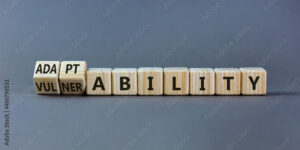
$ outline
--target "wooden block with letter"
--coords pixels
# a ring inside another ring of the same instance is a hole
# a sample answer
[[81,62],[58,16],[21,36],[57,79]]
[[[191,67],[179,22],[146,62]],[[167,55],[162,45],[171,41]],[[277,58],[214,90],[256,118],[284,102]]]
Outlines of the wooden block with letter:
[[216,94],[219,95],[240,95],[241,79],[241,75],[239,70],[235,68],[217,68],[215,69],[216,81],[215,79],[216,84],[215,89],[216,87]]
[[191,68],[189,69],[190,73],[190,94],[193,95],[214,95],[215,93],[215,74],[214,69],[210,68]]
[[37,61],[35,65],[33,80],[34,80],[34,84],[35,90],[37,94],[60,94],[59,81],[59,76],[60,62],[58,61]]
[[135,68],[117,68],[112,70],[112,78],[113,82],[112,86],[113,88],[112,93],[115,95],[137,95],[137,69]]
[[60,85],[62,94],[66,94],[79,95],[83,94],[85,92],[86,82],[85,77],[87,69],[87,65],[85,61],[63,61],[62,63],[61,61],[60,75],[59,77],[60,81]]
[[241,82],[242,80],[241,91],[242,95],[264,95],[266,94],[267,82],[267,73],[265,69],[261,68],[250,68],[246,67],[244,68],[240,68],[241,74]]
[[92,68],[88,69],[86,76],[87,83],[86,90],[87,95],[111,95],[112,91],[111,81],[111,75],[112,69],[110,68]]
[[189,93],[189,72],[188,68],[182,67],[166,67],[168,68],[164,68],[164,94],[167,95],[188,95]]
[[159,67],[143,67],[138,69],[138,94],[141,95],[162,95],[163,93],[163,69]]

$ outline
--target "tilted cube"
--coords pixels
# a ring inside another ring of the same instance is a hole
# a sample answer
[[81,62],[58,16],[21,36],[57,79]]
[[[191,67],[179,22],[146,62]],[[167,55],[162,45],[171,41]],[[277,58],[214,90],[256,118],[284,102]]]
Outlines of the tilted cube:
[[37,61],[35,65],[33,80],[34,80],[34,84],[35,90],[37,94],[60,94],[59,79],[60,62],[58,61]]
[[85,61],[63,61],[62,63],[61,61],[60,75],[59,77],[60,81],[60,85],[62,94],[65,94],[80,95],[84,93],[85,93],[86,85],[86,77],[87,65]]

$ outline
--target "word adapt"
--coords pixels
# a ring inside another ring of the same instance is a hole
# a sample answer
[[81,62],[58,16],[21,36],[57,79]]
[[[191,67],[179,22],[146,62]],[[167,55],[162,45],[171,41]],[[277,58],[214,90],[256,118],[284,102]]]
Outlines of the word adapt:
[[84,61],[37,61],[35,66],[33,79],[35,89],[37,94],[63,94],[80,95],[84,94],[91,95],[265,95],[267,90],[267,73],[265,69],[259,67],[230,68],[198,68],[172,67],[163,68],[157,67],[123,68],[91,68],[87,69],[87,63]]

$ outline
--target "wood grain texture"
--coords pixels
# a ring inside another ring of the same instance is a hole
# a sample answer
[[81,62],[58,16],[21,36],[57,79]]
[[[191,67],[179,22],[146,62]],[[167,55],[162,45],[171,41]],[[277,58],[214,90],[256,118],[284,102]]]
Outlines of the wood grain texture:
[[189,93],[189,72],[188,68],[182,67],[167,67],[169,68],[164,68],[164,94],[167,95],[188,95]]
[[135,68],[115,68],[117,69],[113,69],[112,73],[113,87],[113,94],[116,95],[137,95],[137,69]]
[[85,61],[63,61],[62,63],[61,61],[60,75],[59,77],[60,81],[60,85],[62,94],[65,94],[80,95],[84,93],[85,93],[86,83],[86,77],[87,65]]
[[86,93],[88,95],[111,95],[112,93],[112,82],[111,78],[112,70],[111,68],[89,68],[86,74],[86,82],[87,80]]
[[[193,95],[214,95],[215,93],[215,74],[214,69],[210,68],[191,68],[189,69],[190,73],[190,94]],[[203,84],[202,82],[203,80]]]
[[58,61],[37,61],[35,65],[34,73],[33,78],[36,94],[60,94],[59,79],[60,62]]
[[[215,71],[216,78],[215,80],[216,84],[215,89],[216,87],[216,94],[219,95],[240,95],[241,83],[241,76],[240,71],[236,68],[216,68]],[[232,79],[229,79],[230,78]]]
[[240,68],[242,85],[241,87],[241,91],[242,95],[265,95],[267,90],[267,71],[263,68],[258,68],[242,67],[244,68]]
[[143,67],[138,69],[138,94],[141,95],[162,95],[163,93],[163,68],[157,67]]

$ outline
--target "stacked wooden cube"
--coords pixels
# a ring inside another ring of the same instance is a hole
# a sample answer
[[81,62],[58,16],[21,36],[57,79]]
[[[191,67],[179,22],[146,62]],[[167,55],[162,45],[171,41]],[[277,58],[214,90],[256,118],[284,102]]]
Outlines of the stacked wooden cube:
[[155,67],[127,68],[93,68],[87,69],[87,63],[84,61],[37,61],[35,67],[33,79],[35,88],[37,94],[64,94],[81,95],[85,93],[88,95],[242,95],[265,95],[267,87],[267,73],[265,69],[261,68],[218,68],[214,69],[210,68],[201,68],[169,67],[165,68]]

